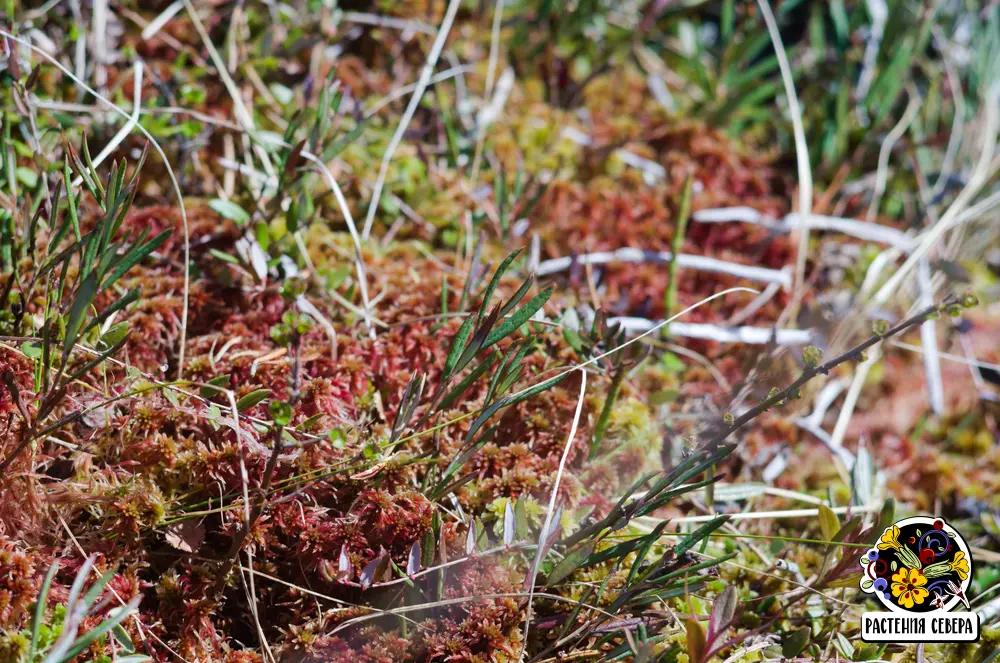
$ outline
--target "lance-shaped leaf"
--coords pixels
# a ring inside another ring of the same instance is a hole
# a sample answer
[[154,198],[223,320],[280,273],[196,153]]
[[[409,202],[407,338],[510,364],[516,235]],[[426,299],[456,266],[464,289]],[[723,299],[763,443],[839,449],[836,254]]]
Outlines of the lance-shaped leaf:
[[632,563],[629,575],[625,584],[630,585],[634,580],[641,569],[646,558],[653,545],[657,543],[664,529],[665,529],[669,521],[663,521],[656,526],[647,536],[643,537],[644,541]]
[[476,328],[474,333],[458,360],[454,370],[458,372],[464,369],[477,353],[486,347],[485,342],[501,314],[499,304],[491,312]]
[[127,618],[136,612],[142,597],[137,595],[125,606],[118,609],[116,613],[93,629],[85,633],[74,641],[73,645],[64,655],[61,660],[67,661],[72,659],[87,648],[92,643],[102,637]]
[[482,319],[488,309],[492,296],[498,286],[503,275],[508,269],[513,261],[520,253],[522,249],[517,249],[505,258],[498,267],[491,280],[484,292],[482,302],[476,318],[477,323]]
[[530,319],[548,300],[552,296],[553,288],[550,286],[530,300],[525,306],[519,309],[495,328],[487,338],[482,347],[487,348],[509,335]]
[[152,239],[144,243],[138,243],[132,246],[115,266],[115,268],[105,280],[102,288],[107,289],[129,270],[159,248],[172,234],[172,230],[165,230],[157,235]]
[[224,389],[228,387],[230,383],[230,375],[220,375],[211,379],[204,385],[199,390],[200,395],[204,398],[211,398],[216,396]]
[[44,616],[48,596],[53,580],[61,565],[61,561],[57,559],[50,567],[44,579],[40,590],[37,596],[37,600],[32,618],[31,627],[31,634],[27,661],[33,661],[37,646],[40,641],[40,631]]
[[494,351],[474,369],[442,399],[438,406],[439,410],[446,409],[467,390],[477,380],[492,367],[498,356],[496,352]]
[[262,388],[253,391],[240,398],[236,404],[238,412],[244,412],[258,404],[266,398],[271,393],[270,389]]
[[468,317],[462,324],[459,329],[454,338],[442,372],[442,383],[453,375],[458,361],[465,349],[469,338],[473,330],[474,322],[472,318]]
[[709,631],[713,639],[721,635],[728,626],[735,614],[738,599],[736,590],[733,585],[729,585],[725,589],[717,598],[713,606],[710,619],[710,626]]
[[592,553],[597,542],[595,538],[585,542],[565,555],[552,569],[549,573],[546,579],[546,586],[551,587],[558,585],[560,582],[569,576],[577,569],[581,567],[585,561]]
[[405,429],[411,418],[418,404],[423,391],[425,380],[425,376],[420,373],[413,373],[403,395],[393,423],[389,442],[390,444],[396,441]]
[[63,347],[64,356],[68,356],[70,351],[78,339],[87,314],[97,293],[98,282],[96,273],[91,272],[83,280],[78,290],[72,306],[66,328]]
[[98,315],[90,321],[81,333],[81,335],[85,335],[93,328],[103,324],[112,315],[124,309],[134,302],[138,300],[140,293],[140,288],[137,287],[131,290],[122,297],[119,298]]
[[679,557],[695,546],[703,539],[719,528],[730,519],[730,515],[726,514],[714,518],[700,527],[685,538],[675,546],[674,552]]
[[691,663],[703,663],[707,647],[705,632],[697,619],[693,616],[686,621],[686,635],[688,656]]

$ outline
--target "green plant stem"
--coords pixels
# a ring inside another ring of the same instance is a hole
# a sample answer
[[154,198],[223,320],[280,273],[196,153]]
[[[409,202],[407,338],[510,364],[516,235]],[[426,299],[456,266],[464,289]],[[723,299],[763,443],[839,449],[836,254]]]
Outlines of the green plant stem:
[[[761,535],[738,533],[714,532],[706,535],[706,538],[756,539],[760,540],[779,541],[794,543],[798,543],[866,549],[871,548],[870,545],[862,543],[853,543],[838,541],[829,541],[818,539],[804,538],[783,536]],[[689,535],[682,532],[673,532],[665,531],[660,534],[661,537],[684,537]],[[618,537],[610,536],[606,540],[613,540]]]
[[[677,223],[671,245],[671,256],[668,269],[669,279],[667,289],[664,296],[664,319],[669,319],[677,305],[678,277],[679,267],[678,258],[682,250],[685,239],[691,204],[693,183],[690,173],[685,179],[683,186],[679,203]],[[665,325],[663,329],[663,337],[669,336],[669,325]]]
[[595,458],[599,450],[601,442],[606,431],[614,404],[618,396],[627,371],[625,368],[618,368],[613,375],[607,396],[595,427],[589,450],[588,460]]

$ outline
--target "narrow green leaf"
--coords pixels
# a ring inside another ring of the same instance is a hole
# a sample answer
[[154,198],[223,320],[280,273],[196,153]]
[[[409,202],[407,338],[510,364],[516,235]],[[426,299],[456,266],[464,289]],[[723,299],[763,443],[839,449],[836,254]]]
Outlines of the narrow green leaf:
[[91,319],[81,333],[81,335],[85,335],[93,328],[101,325],[112,315],[119,311],[124,309],[138,299],[140,292],[140,288],[136,287],[115,301],[99,314],[95,318]]
[[553,568],[547,576],[545,584],[548,587],[553,587],[572,574],[576,569],[580,568],[586,559],[592,554],[597,541],[594,538],[585,542],[565,555]]
[[97,293],[98,285],[96,273],[91,272],[82,282],[73,303],[67,324],[63,347],[64,356],[67,356],[78,339],[86,316]]
[[650,534],[644,537],[645,541],[639,549],[635,558],[632,563],[629,575],[626,582],[627,586],[632,584],[640,570],[645,559],[653,545],[657,542],[669,522],[665,520],[657,525]]
[[674,547],[674,551],[677,556],[681,556],[696,545],[703,539],[719,528],[729,520],[731,516],[727,515],[719,515],[703,525],[686,537]]
[[442,410],[447,408],[459,397],[494,364],[497,358],[498,354],[494,351],[474,369],[442,399],[437,409]]
[[462,354],[472,332],[474,321],[471,316],[463,322],[454,338],[442,372],[442,383],[448,380],[452,375],[459,358]]
[[552,296],[553,288],[550,286],[530,300],[527,304],[501,323],[487,338],[482,347],[487,348],[504,338],[517,329],[531,318],[548,300]]
[[204,385],[199,390],[200,395],[204,398],[211,398],[221,393],[222,389],[228,388],[230,381],[230,375],[220,375],[211,379]]
[[35,608],[32,619],[31,628],[31,636],[28,655],[25,660],[29,662],[34,661],[34,657],[40,637],[39,631],[44,618],[46,603],[52,582],[60,567],[60,560],[56,560],[50,567],[44,579],[40,590],[38,594]]
[[130,269],[160,247],[173,232],[170,230],[166,230],[144,244],[137,244],[132,246],[126,253],[115,267],[114,271],[108,276],[103,285],[103,289],[107,289]]
[[220,199],[214,199],[209,202],[209,207],[224,218],[233,221],[239,225],[244,225],[250,222],[250,215],[241,207],[231,201]]
[[247,394],[239,399],[236,404],[238,412],[244,412],[258,404],[266,398],[271,393],[271,389],[261,388]]
[[509,268],[514,259],[520,254],[521,249],[517,249],[505,258],[498,267],[491,280],[484,292],[482,302],[476,318],[477,322],[482,319],[489,307],[489,303],[504,274]]
[[71,660],[91,644],[123,621],[128,617],[135,612],[141,597],[135,597],[127,606],[123,608],[113,617],[109,618],[93,629],[84,634],[78,638],[62,660],[67,661]]
[[518,393],[503,398],[497,401],[485,409],[473,423],[466,437],[467,442],[471,439],[482,425],[497,411],[503,408],[520,402],[550,388],[567,377],[569,373],[568,372],[545,381]]

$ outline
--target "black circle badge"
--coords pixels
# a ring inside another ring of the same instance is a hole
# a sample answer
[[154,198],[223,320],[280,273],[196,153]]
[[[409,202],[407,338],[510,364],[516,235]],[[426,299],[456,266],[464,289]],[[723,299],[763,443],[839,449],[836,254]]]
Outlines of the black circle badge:
[[872,594],[890,611],[906,613],[926,613],[936,611],[949,611],[959,605],[968,606],[966,592],[971,581],[972,561],[967,545],[960,535],[942,519],[919,516],[901,520],[886,528],[877,543],[861,559],[863,574],[859,585],[864,593]]

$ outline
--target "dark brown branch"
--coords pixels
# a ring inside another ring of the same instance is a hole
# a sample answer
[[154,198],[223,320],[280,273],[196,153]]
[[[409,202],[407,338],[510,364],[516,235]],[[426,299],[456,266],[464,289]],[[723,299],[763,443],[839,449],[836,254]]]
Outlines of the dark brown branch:
[[950,295],[939,303],[929,306],[885,331],[885,334],[876,334],[824,364],[806,368],[795,381],[783,390],[766,398],[757,405],[736,418],[722,430],[702,445],[700,449],[710,451],[715,449],[732,434],[772,407],[798,395],[800,388],[819,375],[828,375],[831,370],[848,361],[861,359],[865,350],[886,339],[904,332],[911,328],[919,325],[940,312],[956,304],[958,300],[954,295]]

